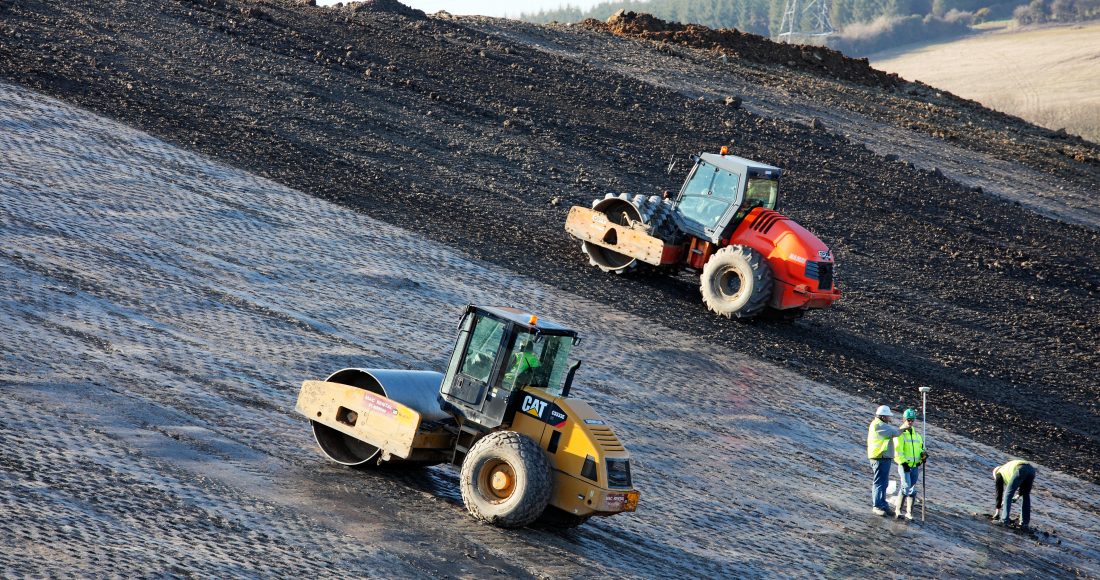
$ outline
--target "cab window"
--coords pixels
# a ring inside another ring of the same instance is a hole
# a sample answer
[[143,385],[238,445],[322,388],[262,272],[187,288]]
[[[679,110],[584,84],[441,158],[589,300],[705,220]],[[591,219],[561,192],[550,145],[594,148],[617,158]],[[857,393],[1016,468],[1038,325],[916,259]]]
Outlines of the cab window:
[[553,396],[560,395],[564,373],[568,366],[568,357],[573,339],[568,336],[535,335],[529,332],[518,332],[509,345],[501,378],[497,386],[511,391],[528,386],[545,389]]
[[687,197],[705,196],[709,190],[716,168],[705,163],[699,162],[683,189],[682,196]]
[[753,208],[762,207],[769,209],[775,209],[778,195],[778,182],[774,179],[759,178],[757,179],[750,179],[747,184],[745,198],[737,214],[736,219],[739,220],[749,213]]
[[711,188],[711,195],[715,198],[732,204],[736,199],[738,190],[739,180],[738,176],[725,170],[720,170],[716,172]]
[[748,183],[744,204],[748,205],[761,206],[770,209],[775,209],[778,192],[778,184],[776,179],[750,179]]
[[487,382],[498,353],[501,348],[505,325],[501,322],[491,318],[484,317],[477,319],[460,370],[463,374],[482,382]]
[[736,201],[739,184],[738,175],[717,168],[704,162],[699,162],[690,178],[682,190],[678,207],[682,216],[701,225],[707,229],[715,229],[730,205]]

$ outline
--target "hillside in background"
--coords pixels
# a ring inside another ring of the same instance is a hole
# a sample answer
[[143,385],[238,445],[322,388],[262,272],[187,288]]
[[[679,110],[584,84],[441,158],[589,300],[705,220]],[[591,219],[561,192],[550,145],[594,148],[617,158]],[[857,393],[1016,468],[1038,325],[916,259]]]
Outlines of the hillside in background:
[[[1022,25],[1049,22],[1067,23],[1088,20],[1100,16],[1100,0],[946,0],[831,0],[830,20],[837,33],[829,39],[827,45],[853,56],[863,56],[900,45],[962,36],[968,33],[973,25],[992,20],[1013,18]],[[785,0],[627,0],[603,2],[587,10],[569,6],[555,10],[521,14],[521,18],[535,23],[576,22],[589,18],[604,20],[620,10],[648,13],[667,21],[698,24],[717,29],[729,28],[773,38],[785,31],[784,22]],[[806,30],[814,28],[807,16],[798,21]],[[796,42],[810,42],[814,39],[800,37]]]
[[1062,129],[1095,142],[1100,142],[1100,21],[1081,26],[997,31],[949,42],[925,46],[899,53],[884,53],[872,58],[873,66],[911,80],[918,80],[1054,130]]

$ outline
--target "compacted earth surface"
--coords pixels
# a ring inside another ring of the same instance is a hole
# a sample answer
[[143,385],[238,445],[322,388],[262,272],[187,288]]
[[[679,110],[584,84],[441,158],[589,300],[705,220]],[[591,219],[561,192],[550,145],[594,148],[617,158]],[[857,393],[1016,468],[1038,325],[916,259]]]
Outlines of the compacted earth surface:
[[[990,446],[966,449],[1027,457],[1095,484],[1100,475],[1100,146],[1041,129],[923,85],[907,82],[822,49],[776,49],[757,37],[691,27],[685,30],[629,14],[610,24],[540,27],[511,21],[423,14],[386,0],[329,8],[270,1],[49,2],[1,0],[0,78],[110,117],[174,144],[339,205],[350,229],[365,216],[401,229],[431,257],[440,247],[547,290],[537,305],[561,305],[552,292],[585,298],[602,317],[590,332],[622,337],[624,320],[647,323],[637,351],[653,356],[687,344],[746,363],[698,366],[679,387],[692,392],[745,384],[742,397],[805,412],[788,420],[818,422],[838,409],[810,406],[781,382],[807,379],[839,388],[853,405],[917,406],[919,386],[932,386],[931,424]],[[568,208],[609,192],[655,193],[679,188],[690,154],[720,147],[785,168],[783,210],[828,243],[837,257],[841,303],[791,323],[730,321],[711,315],[700,302],[695,273],[641,278],[605,275],[593,268],[562,228]],[[372,339],[384,365],[405,349],[401,339],[361,324],[395,324],[394,320],[340,319],[342,304],[306,323],[245,299],[245,306],[292,327],[322,324],[347,344]],[[410,286],[398,261],[357,281],[417,301],[415,288],[454,293],[444,303],[470,301],[448,285],[468,274],[442,259],[415,264],[424,273]],[[627,400],[660,386],[652,405],[682,405],[696,400],[647,376],[618,373],[603,391]],[[184,349],[169,369],[236,402],[252,395],[219,391],[235,367],[215,381],[191,369]],[[40,312],[19,315],[69,337],[119,319],[108,307],[103,320],[63,326]],[[282,369],[281,379],[353,362],[329,353],[328,358]],[[270,230],[249,226],[228,239],[244,248],[267,242]],[[327,265],[338,270],[362,268],[373,259],[365,252]],[[829,418],[853,442],[850,455],[859,456],[860,427]],[[47,152],[42,170],[66,173],[70,163]],[[8,261],[32,272],[45,268],[18,251]],[[1095,515],[1085,493],[1059,498]],[[16,471],[51,462],[24,458],[4,464]],[[21,228],[48,225],[53,218],[22,216]],[[4,385],[26,385],[19,369],[6,371]],[[16,223],[7,211],[4,224],[6,247]],[[221,301],[244,300],[243,291],[219,294]],[[681,427],[683,438],[717,436]],[[3,299],[22,303],[21,285]],[[348,302],[376,298],[348,290]],[[242,205],[224,215],[262,211]],[[449,348],[450,335],[438,339],[440,352]],[[206,265],[227,268],[239,257]],[[4,351],[18,360],[18,341]],[[125,392],[138,378],[111,387]],[[718,487],[707,478],[692,489]],[[110,438],[92,423],[83,429]],[[306,260],[298,268],[322,274]],[[165,204],[180,193],[167,188]]]
[[[1092,502],[1100,487],[1040,463],[1032,532],[992,527],[987,520],[994,493],[988,470],[1011,455],[933,425],[925,521],[907,523],[870,514],[862,435],[873,403],[719,344],[701,344],[695,336],[467,256],[411,232],[165,143],[154,137],[21,87],[0,83],[0,148],[8,155],[0,173],[0,274],[6,282],[0,290],[0,388],[0,568],[12,576],[421,577],[844,577],[876,575],[904,549],[918,555],[905,565],[913,577],[1100,575],[1100,516]],[[442,369],[453,343],[456,321],[467,302],[529,305],[545,318],[568,323],[585,339],[572,353],[584,360],[572,395],[590,403],[632,452],[632,477],[642,496],[638,512],[593,520],[579,528],[502,530],[476,522],[462,507],[454,467],[356,472],[322,458],[305,420],[293,411],[298,382],[344,367]]]

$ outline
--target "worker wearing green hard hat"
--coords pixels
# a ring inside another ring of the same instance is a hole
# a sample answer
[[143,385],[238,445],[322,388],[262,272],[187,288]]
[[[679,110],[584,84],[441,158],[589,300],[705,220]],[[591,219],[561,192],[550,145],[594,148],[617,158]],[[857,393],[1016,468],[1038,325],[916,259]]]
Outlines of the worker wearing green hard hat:
[[504,387],[510,390],[521,387],[529,382],[533,371],[541,366],[541,362],[538,356],[533,353],[532,341],[528,338],[523,338],[511,357],[513,362],[511,367],[504,376]]
[[919,480],[919,472],[927,457],[922,436],[914,427],[917,419],[916,409],[910,408],[904,411],[899,435],[894,438],[895,455],[894,460],[898,467],[898,474],[900,482],[898,495],[896,501],[895,517],[899,518],[904,516],[907,520],[912,520],[912,510],[917,491],[917,484]]

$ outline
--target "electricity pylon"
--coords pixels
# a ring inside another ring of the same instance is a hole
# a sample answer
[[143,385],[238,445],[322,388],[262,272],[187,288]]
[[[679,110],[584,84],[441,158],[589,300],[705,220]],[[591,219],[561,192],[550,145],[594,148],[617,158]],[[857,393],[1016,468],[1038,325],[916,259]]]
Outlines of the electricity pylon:
[[804,7],[800,7],[801,0],[786,0],[782,22],[779,31],[778,40],[785,42],[803,42],[817,38],[823,38],[835,33],[829,16],[830,6],[829,0],[809,0]]

